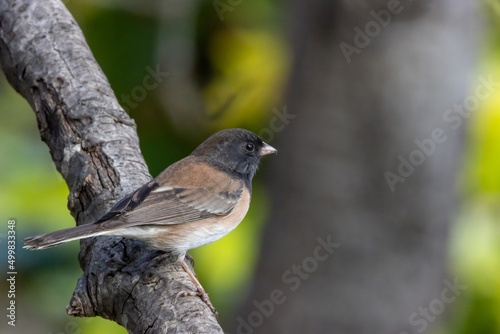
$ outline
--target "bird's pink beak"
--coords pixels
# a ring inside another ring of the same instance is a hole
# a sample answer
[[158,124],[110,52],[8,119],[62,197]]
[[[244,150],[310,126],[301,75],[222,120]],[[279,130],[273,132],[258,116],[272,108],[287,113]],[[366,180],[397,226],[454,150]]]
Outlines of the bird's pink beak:
[[264,143],[264,145],[261,149],[260,154],[262,156],[271,154],[279,152],[276,149],[268,144]]

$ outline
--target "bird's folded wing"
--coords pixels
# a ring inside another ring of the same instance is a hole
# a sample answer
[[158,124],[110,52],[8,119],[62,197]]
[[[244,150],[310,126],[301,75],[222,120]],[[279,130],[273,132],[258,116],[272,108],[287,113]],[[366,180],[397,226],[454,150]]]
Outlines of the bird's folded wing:
[[242,195],[243,189],[243,185],[236,187],[230,187],[230,191],[225,191],[214,185],[214,188],[187,187],[183,187],[172,185],[166,185],[160,186],[154,179],[131,194],[121,200],[104,216],[95,223],[102,223],[113,218],[119,218],[121,227],[154,224],[176,224],[193,222],[216,216],[225,216],[232,212]]

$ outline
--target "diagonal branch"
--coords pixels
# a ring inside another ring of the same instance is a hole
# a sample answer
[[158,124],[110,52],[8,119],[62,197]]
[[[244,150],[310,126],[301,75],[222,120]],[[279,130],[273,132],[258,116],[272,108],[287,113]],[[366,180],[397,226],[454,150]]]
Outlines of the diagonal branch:
[[[106,212],[116,200],[148,181],[151,177],[140,151],[135,124],[119,105],[109,83],[96,62],[76,22],[59,0],[5,0],[0,2],[0,63],[10,83],[29,103],[35,112],[42,140],[49,146],[53,161],[67,183],[70,190],[68,207],[78,224],[91,223]],[[194,288],[187,275],[173,259],[166,257],[156,257],[157,253],[147,250],[142,242],[121,238],[99,237],[81,242],[79,260],[84,273],[78,281],[74,294],[67,309],[68,314],[76,316],[99,316],[115,321],[132,333],[169,333],[173,332],[192,333],[223,333],[212,313],[198,297],[175,297],[179,291]]]

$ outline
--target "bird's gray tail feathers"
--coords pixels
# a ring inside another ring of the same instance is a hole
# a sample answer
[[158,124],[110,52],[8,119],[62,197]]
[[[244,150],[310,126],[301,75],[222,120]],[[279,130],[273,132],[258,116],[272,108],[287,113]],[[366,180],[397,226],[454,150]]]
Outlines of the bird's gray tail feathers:
[[23,248],[32,250],[36,250],[43,249],[55,246],[64,243],[75,240],[106,234],[107,231],[103,231],[98,224],[85,224],[82,225],[57,231],[41,235],[34,236],[24,239],[25,246]]

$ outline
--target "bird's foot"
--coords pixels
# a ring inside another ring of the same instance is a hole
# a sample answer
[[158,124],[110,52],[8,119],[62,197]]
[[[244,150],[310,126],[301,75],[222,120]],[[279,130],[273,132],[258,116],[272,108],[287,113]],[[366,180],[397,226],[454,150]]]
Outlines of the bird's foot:
[[178,297],[195,296],[199,296],[202,300],[209,308],[214,314],[218,318],[219,314],[214,307],[210,301],[207,293],[203,290],[204,291],[196,290],[198,291],[187,290],[183,290],[178,293],[175,298],[174,302],[177,302]]

